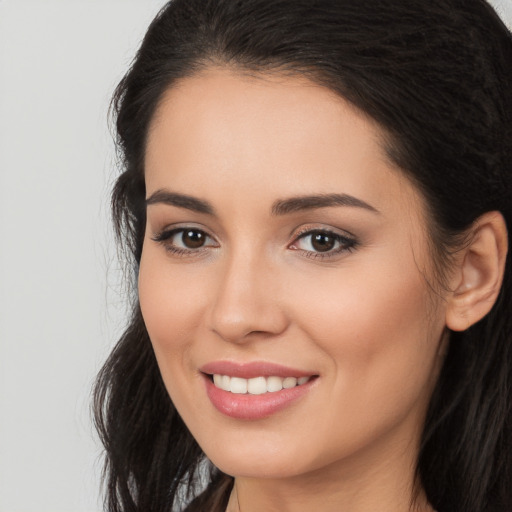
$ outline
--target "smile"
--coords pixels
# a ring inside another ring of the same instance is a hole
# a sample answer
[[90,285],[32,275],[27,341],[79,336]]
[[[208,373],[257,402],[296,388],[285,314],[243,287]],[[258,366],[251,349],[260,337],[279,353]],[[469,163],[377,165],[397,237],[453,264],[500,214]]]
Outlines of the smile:
[[213,374],[213,382],[216,388],[236,394],[240,394],[261,395],[267,393],[273,393],[278,392],[284,389],[289,389],[306,384],[311,378],[311,376],[295,377],[288,377],[270,376],[268,377],[260,376],[248,379],[239,377],[217,374]]

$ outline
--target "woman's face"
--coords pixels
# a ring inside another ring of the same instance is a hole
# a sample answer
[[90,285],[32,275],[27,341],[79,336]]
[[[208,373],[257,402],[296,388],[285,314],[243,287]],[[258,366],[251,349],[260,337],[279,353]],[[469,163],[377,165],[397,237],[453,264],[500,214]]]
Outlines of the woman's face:
[[182,418],[207,455],[225,472],[234,476],[271,477],[297,476],[328,468],[354,476],[363,468],[412,464],[427,406],[438,372],[445,320],[442,300],[429,291],[430,262],[422,198],[411,183],[386,157],[378,126],[333,93],[304,79],[272,75],[252,77],[221,69],[211,69],[180,82],[166,93],[151,126],[146,154],[147,224],[139,276],[140,304],[165,385]]

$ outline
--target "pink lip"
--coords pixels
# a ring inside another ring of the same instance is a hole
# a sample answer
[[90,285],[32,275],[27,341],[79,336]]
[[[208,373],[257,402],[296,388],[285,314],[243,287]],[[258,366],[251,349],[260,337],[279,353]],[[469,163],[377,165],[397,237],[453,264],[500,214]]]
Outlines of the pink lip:
[[315,372],[310,372],[287,367],[272,363],[260,361],[247,363],[238,363],[230,361],[218,361],[206,364],[199,369],[202,373],[213,375],[213,374],[226,375],[248,379],[261,376],[277,376],[282,378],[291,377],[303,377],[315,375]]
[[[310,391],[317,380],[316,375],[312,372],[306,372],[271,363],[259,362],[240,364],[227,361],[221,361],[207,364],[200,368],[204,378],[207,395],[215,408],[223,414],[233,418],[245,420],[256,420],[265,418],[284,409],[303,397]],[[266,393],[260,395],[242,394],[236,394],[217,388],[209,377],[213,374],[227,375],[249,379],[260,376],[297,377],[310,376],[314,377],[305,384],[276,392]]]

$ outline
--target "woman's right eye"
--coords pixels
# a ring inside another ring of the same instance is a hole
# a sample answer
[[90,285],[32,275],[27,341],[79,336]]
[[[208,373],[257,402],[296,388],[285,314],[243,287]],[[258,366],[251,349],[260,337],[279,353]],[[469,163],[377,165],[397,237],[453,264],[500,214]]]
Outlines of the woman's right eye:
[[156,242],[161,243],[169,252],[180,254],[193,253],[198,252],[208,247],[217,247],[216,241],[202,230],[195,228],[177,228],[175,229],[165,230],[151,238]]

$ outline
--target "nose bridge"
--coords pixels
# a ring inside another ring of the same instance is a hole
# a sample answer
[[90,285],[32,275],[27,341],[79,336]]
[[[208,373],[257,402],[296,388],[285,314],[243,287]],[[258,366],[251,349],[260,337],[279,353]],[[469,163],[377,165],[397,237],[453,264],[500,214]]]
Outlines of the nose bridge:
[[286,328],[286,320],[284,312],[280,306],[277,291],[276,271],[263,250],[256,250],[246,247],[239,247],[224,258],[220,266],[215,297],[211,305],[211,314],[210,319],[211,329],[224,339],[231,341],[244,341],[250,333],[278,334]]

